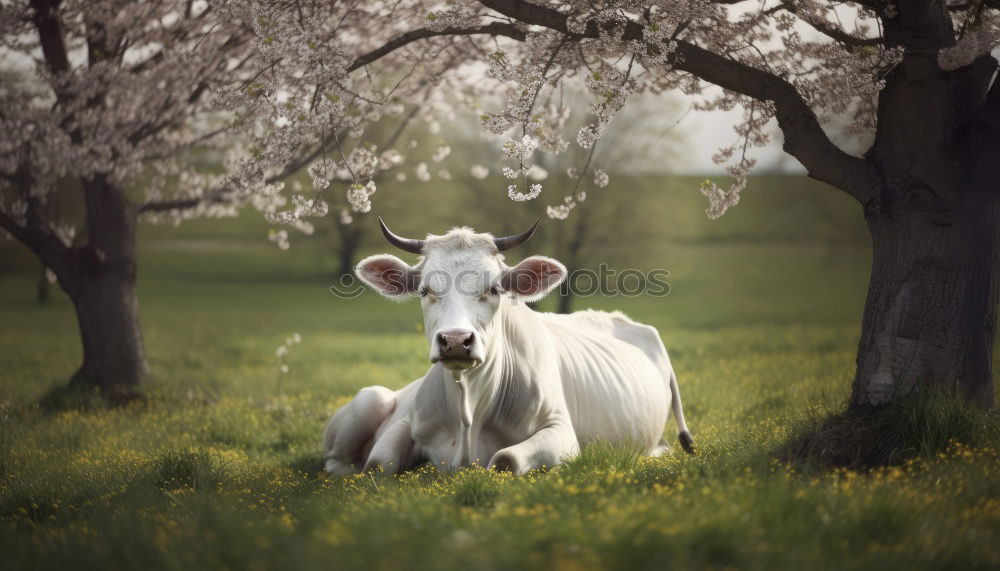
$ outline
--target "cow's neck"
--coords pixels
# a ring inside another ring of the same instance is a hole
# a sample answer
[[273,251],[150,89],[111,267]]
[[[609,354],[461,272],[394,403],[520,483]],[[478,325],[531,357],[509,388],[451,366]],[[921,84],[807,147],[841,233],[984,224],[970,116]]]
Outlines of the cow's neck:
[[482,364],[462,373],[460,383],[456,383],[449,372],[445,370],[444,377],[453,387],[450,392],[454,397],[454,409],[460,418],[467,409],[469,422],[475,432],[477,425],[491,410],[504,405],[503,399],[512,397],[518,386],[527,381],[530,357],[526,356],[526,344],[531,344],[531,335],[541,327],[531,308],[511,304],[505,301],[494,316],[486,336],[485,358]]
[[515,381],[523,368],[525,360],[525,344],[529,343],[533,331],[537,331],[537,325],[534,311],[522,304],[518,305],[505,299],[494,316],[486,333],[485,359],[482,364],[466,372],[462,377],[468,380],[474,403],[478,401],[490,403],[496,391],[501,389],[505,384]]

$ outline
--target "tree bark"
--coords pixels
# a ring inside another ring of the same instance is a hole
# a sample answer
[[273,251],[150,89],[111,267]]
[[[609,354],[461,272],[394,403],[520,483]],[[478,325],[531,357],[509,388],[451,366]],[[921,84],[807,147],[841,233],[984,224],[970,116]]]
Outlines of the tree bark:
[[147,372],[139,321],[138,300],[136,293],[136,212],[120,189],[99,177],[84,182],[89,237],[86,246],[74,249],[72,267],[58,276],[60,284],[74,303],[83,347],[83,363],[71,380],[71,386],[99,390],[103,396],[112,400],[127,400],[134,397]]
[[888,217],[873,212],[866,215],[873,241],[872,275],[864,315],[851,403],[853,409],[875,409],[903,396],[931,391],[960,395],[973,404],[989,409],[993,403],[992,348],[996,329],[997,303],[1000,296],[1000,245],[999,235],[1000,208],[996,199],[989,204],[979,202],[976,206],[946,213],[912,207]]
[[128,276],[114,270],[101,270],[87,276],[78,283],[72,298],[76,311],[84,353],[83,363],[71,380],[70,385],[90,389],[98,389],[102,395],[112,400],[130,399],[137,394],[137,390],[147,372],[139,323],[138,306],[134,276]]

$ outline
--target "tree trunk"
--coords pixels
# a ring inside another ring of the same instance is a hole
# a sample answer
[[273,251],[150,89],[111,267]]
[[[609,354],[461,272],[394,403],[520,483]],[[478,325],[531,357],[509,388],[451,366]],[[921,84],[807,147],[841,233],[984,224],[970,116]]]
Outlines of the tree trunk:
[[85,277],[78,285],[72,297],[76,311],[83,346],[84,362],[71,380],[71,385],[89,388],[98,388],[103,395],[113,400],[128,399],[134,396],[147,371],[139,322],[137,297],[135,291],[135,278],[111,270],[103,270]]
[[362,214],[356,214],[352,224],[343,224],[334,216],[334,224],[338,233],[339,241],[337,252],[339,262],[338,271],[338,279],[347,276],[353,276],[355,263],[358,251],[364,238],[364,225],[366,221]]
[[47,304],[50,299],[50,287],[48,276],[48,268],[42,263],[40,269],[36,284],[36,302],[41,305]]
[[558,302],[556,312],[560,314],[569,314],[572,310],[573,291],[565,283],[557,290],[558,298]]
[[1000,88],[989,86],[997,64],[988,55],[952,72],[942,72],[932,52],[913,51],[893,70],[879,96],[878,125],[875,141],[865,158],[878,168],[881,186],[864,208],[873,243],[872,275],[863,321],[850,407],[857,411],[876,409],[896,399],[917,393],[942,392],[964,398],[970,403],[989,408],[993,403],[992,354],[1000,289],[1000,194],[997,164],[1000,150]]
[[911,207],[889,217],[869,212],[867,218],[873,241],[873,260],[870,287],[865,309],[851,404],[854,409],[879,407],[899,397],[931,389],[963,396],[971,403],[990,408],[993,401],[992,356],[1000,278],[999,201],[994,198],[988,202],[982,196],[960,209],[948,211]]
[[353,275],[354,268],[359,242],[349,241],[342,241],[338,250],[339,265],[338,268],[338,277],[348,276]]
[[139,322],[138,303],[136,292],[136,213],[120,189],[98,178],[84,183],[89,234],[86,246],[74,250],[72,268],[58,276],[61,285],[74,303],[83,346],[83,363],[69,383],[73,386],[99,390],[102,395],[112,400],[127,400],[134,397],[147,371]]

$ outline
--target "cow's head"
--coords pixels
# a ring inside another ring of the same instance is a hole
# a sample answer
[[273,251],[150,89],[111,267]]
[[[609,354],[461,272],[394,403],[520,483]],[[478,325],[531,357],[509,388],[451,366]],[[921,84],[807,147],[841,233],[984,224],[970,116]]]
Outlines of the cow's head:
[[497,239],[489,234],[479,234],[468,228],[456,228],[442,236],[430,235],[424,240],[402,238],[392,233],[380,219],[381,229],[390,243],[408,252],[424,256],[415,266],[408,265],[397,257],[385,254],[372,256],[361,261],[356,269],[360,279],[386,297],[399,299],[413,295],[420,296],[424,319],[424,328],[430,344],[430,359],[452,370],[468,369],[482,362],[485,358],[494,319],[500,309],[512,301],[530,302],[541,298],[558,285],[566,276],[566,268],[554,259],[534,255],[513,267],[508,267],[501,252],[523,243],[529,239],[538,225],[537,219],[525,232],[512,236]]

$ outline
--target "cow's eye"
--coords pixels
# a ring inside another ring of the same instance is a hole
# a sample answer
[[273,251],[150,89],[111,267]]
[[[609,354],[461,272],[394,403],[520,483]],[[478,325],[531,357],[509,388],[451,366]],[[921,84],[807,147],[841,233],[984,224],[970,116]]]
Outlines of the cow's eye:
[[425,296],[429,295],[429,291],[427,287],[422,287],[419,291],[419,295],[422,297],[427,297]]
[[501,294],[501,289],[499,285],[492,285],[489,292],[491,296],[497,296]]

